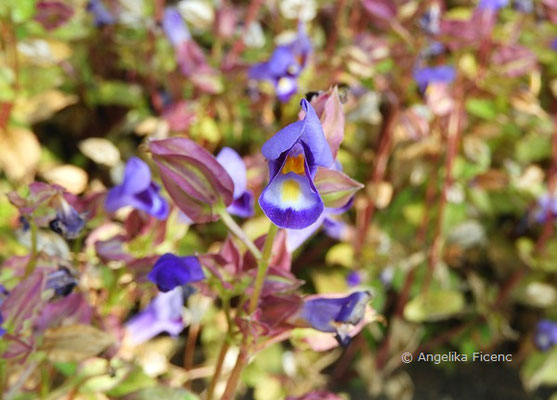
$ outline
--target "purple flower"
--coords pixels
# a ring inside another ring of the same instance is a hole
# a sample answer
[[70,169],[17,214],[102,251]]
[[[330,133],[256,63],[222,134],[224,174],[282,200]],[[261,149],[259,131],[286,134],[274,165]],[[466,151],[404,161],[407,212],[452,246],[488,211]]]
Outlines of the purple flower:
[[151,173],[147,164],[137,157],[133,157],[128,160],[125,170],[123,182],[109,191],[105,202],[105,207],[108,212],[113,212],[125,206],[131,206],[136,209],[141,210],[159,219],[164,219],[168,216],[169,206],[165,199],[158,194],[160,187],[151,180]]
[[183,294],[181,286],[174,289],[166,293],[159,293],[151,302],[146,309],[142,311],[126,323],[126,330],[131,342],[137,345],[145,342],[163,332],[167,332],[172,336],[176,336],[183,330],[184,326],[182,318]]
[[552,49],[557,51],[557,38],[556,38],[554,39],[553,39],[551,43],[551,47]]
[[60,267],[58,270],[51,273],[47,276],[47,280],[45,285],[45,289],[50,289],[54,290],[55,294],[61,297],[65,297],[69,295],[78,283],[77,279],[74,277],[66,267]]
[[254,200],[253,193],[247,189],[247,172],[246,167],[242,159],[238,153],[229,147],[224,147],[219,153],[216,158],[219,163],[226,171],[230,176],[234,184],[233,201],[228,207],[227,209],[230,214],[245,218],[253,215],[254,211]]
[[8,290],[2,285],[0,285],[0,306],[1,306],[3,302],[7,297],[9,294]]
[[0,313],[0,337],[2,337],[6,332],[6,331],[1,325],[3,322],[4,321],[2,316]]
[[537,346],[540,350],[545,351],[557,344],[557,322],[552,321],[548,320],[541,320],[538,324],[534,340]]
[[496,11],[504,7],[508,4],[508,0],[480,0],[479,4],[478,5],[478,9],[485,10]]
[[357,286],[361,284],[362,280],[361,274],[357,271],[351,271],[346,278],[346,283],[350,286],[352,287]]
[[53,197],[52,204],[56,209],[56,217],[49,222],[50,229],[67,239],[76,239],[85,225],[85,221],[82,215],[77,212],[66,200],[62,194],[59,194]]
[[537,207],[538,205],[538,209],[535,214],[535,218],[538,223],[544,223],[550,217],[557,217],[557,198],[551,197],[546,194],[539,197]]
[[177,48],[183,43],[191,39],[191,35],[187,26],[184,20],[178,10],[172,7],[167,7],[164,12],[162,23],[162,27],[164,32],[168,39],[175,48]]
[[87,10],[93,14],[94,19],[94,23],[96,26],[111,25],[115,23],[116,19],[112,13],[108,9],[104,4],[102,0],[90,0],[87,5]]
[[306,100],[302,98],[301,105],[306,114],[304,118],[287,126],[278,132],[263,145],[262,152],[268,161],[270,180],[259,198],[259,203],[262,209],[269,219],[279,227],[293,229],[303,229],[316,222],[323,212],[324,204],[313,182],[314,177],[318,166],[330,167],[334,161],[320,122],[312,106]]
[[450,66],[439,66],[435,67],[430,67],[418,68],[414,69],[413,75],[414,79],[420,88],[424,92],[428,85],[435,83],[451,83],[455,79],[456,73],[454,68]]
[[305,66],[307,61],[308,56],[311,51],[311,43],[303,30],[303,26],[300,26],[297,38],[289,44],[278,46],[273,52],[270,58],[267,62],[258,63],[251,67],[249,71],[249,78],[257,80],[266,80],[271,82],[274,86],[278,99],[282,102],[286,102],[298,91],[297,82],[297,78]]
[[435,3],[429,7],[419,20],[419,25],[427,34],[432,35],[436,35],[440,33],[440,25],[441,9],[439,3]]
[[36,5],[36,9],[35,20],[41,24],[48,31],[56,29],[66,23],[72,16],[74,12],[70,6],[60,1],[39,1]]
[[357,325],[363,319],[367,304],[372,297],[370,291],[357,291],[344,298],[315,298],[305,301],[298,317],[306,322],[313,328],[320,331],[336,333],[336,338],[341,345],[347,345],[350,339],[348,332],[350,325]]
[[152,269],[147,276],[149,280],[156,284],[159,289],[163,292],[168,292],[179,286],[202,280],[205,278],[201,265],[197,257],[193,256],[180,257],[170,253],[166,253],[159,258]]

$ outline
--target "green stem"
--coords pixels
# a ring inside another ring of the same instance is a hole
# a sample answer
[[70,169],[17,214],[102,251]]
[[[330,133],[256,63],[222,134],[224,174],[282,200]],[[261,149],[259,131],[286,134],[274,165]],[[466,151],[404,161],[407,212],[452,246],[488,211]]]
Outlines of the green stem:
[[37,254],[38,230],[37,225],[31,222],[30,224],[31,234],[31,255],[28,263],[26,267],[24,277],[29,277],[34,271],[36,266],[37,258]]
[[217,211],[223,222],[227,227],[239,240],[243,242],[248,249],[254,256],[257,260],[261,260],[261,254],[259,250],[251,240],[247,236],[240,226],[237,224],[224,207]]
[[258,265],[257,275],[255,283],[253,292],[250,301],[249,308],[249,312],[250,316],[256,309],[263,285],[266,274],[269,266],[269,262],[274,239],[278,231],[278,226],[271,224],[266,238],[263,250],[262,256]]
[[[274,239],[278,231],[278,226],[271,224],[266,238],[261,258],[259,260],[257,274],[253,292],[249,304],[248,314],[251,316],[256,309],[263,286],[269,265]],[[233,369],[227,383],[226,388],[221,400],[231,400],[237,388],[242,371],[248,363],[249,356],[248,351],[249,338],[245,336],[240,347],[240,351]]]

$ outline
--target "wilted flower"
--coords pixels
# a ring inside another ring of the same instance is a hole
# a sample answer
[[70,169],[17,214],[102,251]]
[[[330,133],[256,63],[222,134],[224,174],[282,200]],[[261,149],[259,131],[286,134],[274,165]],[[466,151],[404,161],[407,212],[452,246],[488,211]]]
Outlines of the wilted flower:
[[59,195],[55,196],[52,202],[56,209],[56,217],[49,222],[50,229],[67,239],[72,239],[77,238],[85,225],[85,221],[82,215],[77,212],[65,199],[60,193]]
[[436,35],[440,33],[440,25],[441,9],[439,3],[433,3],[426,11],[419,20],[420,27],[427,33],[431,35]]
[[262,152],[268,161],[270,180],[259,198],[259,203],[264,212],[274,224],[282,228],[299,229],[305,228],[317,221],[324,209],[324,204],[314,184],[313,180],[318,166],[328,167],[332,165],[334,161],[320,122],[313,108],[306,100],[302,98],[301,105],[306,114],[304,118],[287,126],[278,132],[262,146]]
[[114,187],[109,191],[105,201],[105,207],[108,212],[113,212],[125,206],[130,206],[136,209],[144,211],[158,219],[164,219],[168,216],[169,206],[165,199],[158,194],[160,187],[151,180],[151,173],[147,164],[137,157],[133,157],[128,160],[125,170],[123,182],[119,185]]
[[538,323],[534,341],[540,350],[545,351],[557,344],[557,322],[552,321],[548,320],[542,320]]
[[216,157],[217,161],[221,164],[231,178],[234,184],[233,201],[228,207],[227,209],[229,213],[241,217],[249,217],[253,215],[254,211],[254,200],[253,193],[247,189],[247,170],[244,162],[238,153],[229,147],[224,147]]
[[181,287],[177,287],[166,293],[159,293],[151,302],[146,309],[142,311],[126,323],[126,330],[131,343],[138,345],[148,340],[163,332],[166,332],[173,336],[177,336],[184,328],[182,317],[182,311],[184,299],[183,293]]
[[36,9],[35,20],[41,24],[46,30],[53,30],[65,24],[72,16],[74,12],[70,6],[60,1],[39,1],[36,5]]
[[110,25],[115,23],[116,19],[112,13],[108,9],[103,2],[103,0],[90,0],[87,5],[87,10],[92,13],[94,18],[94,22],[96,26]]
[[249,75],[250,79],[270,81],[274,85],[277,96],[280,101],[285,102],[298,91],[297,83],[297,79],[306,64],[308,56],[311,51],[311,43],[305,33],[302,26],[300,26],[297,38],[289,44],[278,46],[273,52],[269,61],[256,64],[250,68]]
[[296,316],[297,320],[305,321],[307,325],[319,331],[326,332],[336,333],[336,339],[343,346],[348,344],[350,340],[349,330],[351,326],[357,325],[364,317],[367,304],[372,299],[372,294],[368,291],[357,291],[346,297],[340,298],[330,298],[316,297],[305,301],[300,311]]
[[52,289],[57,296],[64,297],[69,295],[78,283],[77,279],[74,277],[66,267],[60,267],[58,270],[53,272],[48,275],[46,280],[45,289]]
[[199,281],[205,278],[200,262],[196,256],[192,256],[180,257],[170,253],[166,253],[159,258],[148,275],[148,279],[157,285],[158,289],[164,292],[170,291],[179,286],[185,285],[189,283]]

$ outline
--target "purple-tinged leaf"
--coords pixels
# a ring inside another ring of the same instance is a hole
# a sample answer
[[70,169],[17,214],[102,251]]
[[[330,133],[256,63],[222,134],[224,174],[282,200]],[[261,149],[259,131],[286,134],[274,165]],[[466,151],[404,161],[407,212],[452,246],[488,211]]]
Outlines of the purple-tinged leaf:
[[166,189],[178,207],[196,223],[210,222],[219,219],[215,209],[222,205],[226,206],[230,205],[233,199],[234,183],[225,170],[218,162],[215,157],[206,150],[189,139],[175,137],[150,142],[149,146],[154,160],[161,172],[161,178]]
[[347,204],[356,192],[361,189],[363,185],[349,177],[341,171],[319,167],[314,179],[315,185],[326,207],[335,208],[341,207]]
[[70,295],[59,299],[47,304],[41,312],[35,324],[35,328],[39,331],[43,331],[47,329],[56,327],[62,325],[62,323],[74,323],[89,324],[91,321],[93,311],[91,307],[87,302],[82,293],[74,293]]
[[537,57],[533,52],[524,46],[516,45],[511,45],[509,46],[500,46],[495,52],[492,57],[492,62],[496,69],[500,71],[502,75],[514,78],[521,76],[537,69]]
[[320,119],[324,133],[334,159],[336,159],[337,153],[344,136],[344,131],[345,117],[341,100],[339,95],[338,88],[335,86],[326,92],[321,93],[310,101]]
[[121,234],[114,237],[107,240],[96,241],[94,245],[97,256],[104,262],[117,261],[130,262],[134,260],[133,256],[128,253],[124,248],[124,238]]
[[19,283],[15,288],[11,290],[9,295],[0,307],[0,313],[6,322],[4,326],[9,326],[11,334],[16,335],[24,328],[24,323],[32,322],[37,315],[45,300],[42,299],[42,294],[46,281],[46,271],[43,269],[38,269],[30,276]]
[[371,16],[385,20],[389,21],[396,17],[397,12],[396,3],[392,0],[362,0],[362,4],[366,10]]

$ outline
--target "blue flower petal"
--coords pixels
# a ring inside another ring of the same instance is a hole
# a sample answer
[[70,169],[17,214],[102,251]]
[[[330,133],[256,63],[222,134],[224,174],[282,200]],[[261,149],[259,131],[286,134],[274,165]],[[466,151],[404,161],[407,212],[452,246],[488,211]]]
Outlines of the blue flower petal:
[[323,211],[324,205],[311,179],[303,147],[296,143],[285,158],[279,172],[270,181],[261,194],[259,201],[261,208],[273,223],[282,228],[297,229],[303,229],[316,222]]
[[238,199],[246,191],[247,185],[247,172],[245,164],[240,155],[234,150],[228,147],[224,147],[219,153],[216,158],[219,163],[226,171],[232,179],[234,186],[233,198]]
[[153,300],[146,309],[135,316],[126,324],[126,329],[131,340],[135,344],[141,344],[161,333],[166,332],[175,337],[183,330],[184,326],[182,318],[183,297],[183,291],[182,287],[177,287],[166,293],[159,293]]
[[251,217],[254,213],[254,197],[252,191],[245,191],[240,197],[236,199],[227,207],[227,211],[231,214],[240,217],[244,218]]
[[306,99],[302,99],[300,104],[306,114],[303,120],[294,122],[279,131],[262,146],[262,154],[269,160],[277,160],[283,153],[291,148],[299,139],[305,143],[311,153],[311,160],[308,160],[310,167],[319,166],[330,167],[334,161],[329,146],[327,142],[319,119],[312,106]]
[[94,22],[96,26],[110,25],[115,24],[116,20],[112,13],[107,9],[102,0],[90,0],[87,6],[87,10],[93,14],[94,18]]
[[162,27],[168,39],[174,47],[178,47],[184,42],[190,39],[191,35],[187,26],[184,20],[178,10],[172,7],[167,7],[164,12],[162,23]]
[[545,351],[557,344],[557,323],[549,320],[541,320],[537,326],[536,334],[534,339],[537,346],[540,350]]
[[193,282],[199,281],[205,278],[201,265],[197,257],[193,256],[179,257],[170,253],[166,253],[159,258],[152,269],[147,276],[149,280],[156,284],[160,291],[167,292],[177,287]]
[[435,67],[431,67],[417,68],[413,71],[413,75],[414,79],[422,91],[425,91],[428,85],[434,83],[450,83],[455,80],[456,73],[454,68],[450,66],[437,66]]
[[293,95],[297,93],[298,89],[297,81],[295,77],[288,76],[284,76],[275,81],[275,91],[280,102],[288,102]]
[[160,187],[151,181],[151,174],[148,165],[137,157],[132,157],[127,163],[122,184],[114,187],[108,193],[105,202],[105,207],[108,212],[114,212],[120,208],[128,206],[144,211],[160,219],[164,219],[168,216],[169,206],[165,199],[158,194]]
[[359,291],[343,298],[317,298],[306,301],[303,306],[300,317],[308,322],[314,329],[325,332],[338,332],[338,324],[345,324],[355,325],[359,323],[364,316],[366,306],[372,296],[370,292],[366,291]]

